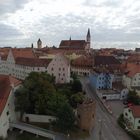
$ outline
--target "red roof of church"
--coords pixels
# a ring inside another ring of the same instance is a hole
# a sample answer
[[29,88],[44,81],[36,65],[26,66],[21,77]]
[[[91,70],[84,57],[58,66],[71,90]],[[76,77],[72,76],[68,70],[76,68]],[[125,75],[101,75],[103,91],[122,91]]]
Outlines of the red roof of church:
[[14,85],[14,87],[19,86],[17,85],[21,84],[21,81],[20,81],[13,77],[5,75],[0,75],[0,115],[2,113],[6,104],[10,93],[12,89],[12,86],[10,85]]
[[59,46],[59,48],[66,48],[73,49],[71,48],[78,49],[85,49],[86,43],[86,41],[84,40],[62,40]]

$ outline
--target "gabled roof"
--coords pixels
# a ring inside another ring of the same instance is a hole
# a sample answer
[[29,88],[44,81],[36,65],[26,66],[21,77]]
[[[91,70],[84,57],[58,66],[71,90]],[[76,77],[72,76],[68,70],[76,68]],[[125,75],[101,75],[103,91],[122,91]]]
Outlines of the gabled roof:
[[113,56],[95,56],[94,60],[95,62],[94,61],[95,65],[95,66],[106,65],[115,65],[118,64],[116,65],[120,64],[119,60],[118,60]]
[[22,81],[20,81],[13,77],[6,75],[0,75],[0,115],[2,113],[7,102],[7,100],[9,96],[12,89],[12,86],[16,87],[17,86],[22,83],[20,82]]
[[132,112],[132,113],[135,119],[136,118],[140,118],[140,105],[134,105],[129,107]]
[[72,61],[71,65],[77,67],[91,68],[93,67],[93,58],[86,56],[81,56]]
[[33,49],[31,48],[16,48],[12,49],[12,52],[15,59],[18,57],[31,58],[35,58],[36,57],[34,51],[33,53]]
[[16,64],[25,66],[38,67],[47,67],[48,65],[51,61],[51,59],[43,59],[35,58],[31,58],[17,57],[15,63],[16,61]]
[[140,64],[131,63],[127,63],[126,70],[125,70],[127,74],[128,77],[133,77],[135,74],[140,73]]
[[59,46],[59,48],[67,48],[71,49],[69,48],[74,49],[72,48],[79,49],[84,49],[86,45],[86,41],[84,40],[62,40]]
[[140,54],[138,53],[136,54],[134,54],[129,57],[128,56],[127,62],[129,63],[133,62],[134,63],[138,63],[139,62],[140,64]]

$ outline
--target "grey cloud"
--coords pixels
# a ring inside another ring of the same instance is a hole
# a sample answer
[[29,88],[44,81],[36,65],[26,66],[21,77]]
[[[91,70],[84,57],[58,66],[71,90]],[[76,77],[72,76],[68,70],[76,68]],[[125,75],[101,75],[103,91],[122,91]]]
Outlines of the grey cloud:
[[92,41],[123,41],[121,42],[128,41],[138,41],[140,40],[139,35],[140,37],[140,32],[128,33],[128,28],[126,27],[119,29],[114,29],[108,26],[105,22],[103,23],[96,23],[94,18],[92,17],[80,16],[76,16],[72,14],[69,14],[65,16],[60,16],[44,17],[42,18],[41,23],[38,27],[37,30],[41,32],[40,33],[36,32],[34,36],[33,35],[34,40],[38,40],[36,39],[40,37],[47,43],[54,44],[58,46],[61,40],[64,39],[69,39],[70,35],[72,38],[73,39],[85,39],[86,33],[87,33],[87,29],[90,28],[91,29]]
[[0,40],[3,40],[16,37],[18,36],[22,36],[22,33],[15,28],[11,26],[3,24],[0,24]]
[[92,6],[99,7],[103,6],[112,7],[117,7],[121,5],[121,1],[120,3],[119,0],[106,0],[102,1],[96,0],[85,0],[85,3],[84,1],[83,5],[88,6]]
[[6,1],[2,0],[4,1],[0,2],[0,15],[2,15],[6,13],[12,13],[19,9],[23,8],[24,4],[28,2],[30,0],[10,0]]

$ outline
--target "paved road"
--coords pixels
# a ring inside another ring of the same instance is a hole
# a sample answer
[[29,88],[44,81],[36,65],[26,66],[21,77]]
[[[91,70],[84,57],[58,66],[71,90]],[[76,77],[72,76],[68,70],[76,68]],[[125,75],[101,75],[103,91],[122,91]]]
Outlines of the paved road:
[[[96,100],[96,112],[95,125],[94,129],[91,133],[91,134],[90,138],[85,139],[87,140],[132,140],[118,125],[116,121],[116,118],[109,114],[107,110],[105,109],[103,105],[100,101],[96,94],[94,93],[93,92],[90,87],[87,79],[83,78],[85,79],[81,79],[81,81],[83,85],[84,90],[86,91],[87,95],[88,96]],[[100,136],[102,137],[99,137],[99,132],[101,129],[101,134]]]

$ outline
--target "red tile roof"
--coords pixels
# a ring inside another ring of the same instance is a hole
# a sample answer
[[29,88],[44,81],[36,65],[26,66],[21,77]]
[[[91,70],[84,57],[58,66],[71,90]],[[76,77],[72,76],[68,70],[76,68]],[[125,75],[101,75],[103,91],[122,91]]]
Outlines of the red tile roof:
[[116,64],[114,65],[118,64],[116,65],[120,64],[119,60],[118,60],[113,56],[95,56],[94,60],[95,58],[94,62],[95,60],[95,66],[104,65],[109,65]]
[[5,75],[0,75],[0,115],[2,113],[7,102],[7,100],[12,89],[12,85],[16,86],[15,87],[19,85],[20,83],[21,85],[21,81],[20,81],[13,77]]
[[36,57],[34,51],[33,53],[33,49],[31,48],[16,48],[12,49],[12,52],[15,59],[18,57],[31,58],[35,58]]
[[47,67],[48,65],[51,61],[51,59],[43,59],[35,58],[31,58],[17,57],[16,60],[16,64],[21,65],[35,67]]
[[6,60],[10,50],[12,51],[14,58],[20,57],[31,58],[35,58],[36,57],[35,53],[34,53],[32,48],[0,48],[0,55],[2,59],[2,60]]
[[0,56],[2,60],[6,60],[9,52],[10,48],[0,48]]
[[87,44],[85,40],[62,40],[59,46],[59,48],[63,48],[76,49],[85,49],[86,44]]
[[134,54],[129,57],[128,56],[127,62],[129,63],[133,62],[134,63],[138,63],[139,62],[140,64],[140,54],[138,53],[136,54]]
[[140,73],[140,64],[131,63],[127,63],[126,70],[125,70],[127,74],[127,76],[132,77],[136,74],[139,73]]
[[55,48],[51,47],[53,48],[48,48],[36,49],[36,53],[41,56],[42,55],[44,54],[42,53],[46,53],[46,55],[49,54],[54,54],[55,55],[59,53],[62,53],[66,55],[70,55],[74,53],[78,55],[82,55],[86,54],[86,51],[84,50],[77,50],[70,48],[72,49],[65,49],[59,48]]
[[136,118],[140,118],[140,105],[133,105],[135,106],[131,106],[129,107],[132,112],[133,116]]
[[93,58],[86,56],[81,56],[72,61],[71,65],[75,67],[79,67],[88,68],[92,68],[93,66]]

